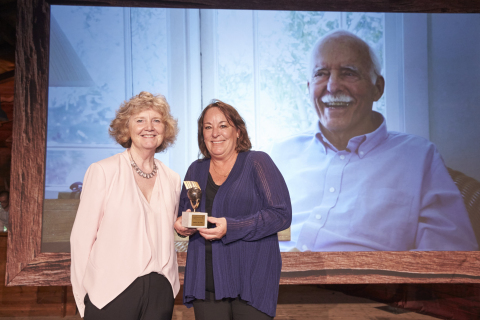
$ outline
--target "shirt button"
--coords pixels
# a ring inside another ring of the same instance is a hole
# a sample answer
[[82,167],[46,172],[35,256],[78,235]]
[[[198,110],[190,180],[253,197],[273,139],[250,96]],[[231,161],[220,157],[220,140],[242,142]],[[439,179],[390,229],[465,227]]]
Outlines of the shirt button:
[[364,154],[363,150],[362,152],[361,150],[359,153],[360,156],[363,156]]
[[334,187],[330,187],[329,191],[332,193],[335,192],[335,188]]
[[303,244],[302,249],[304,251],[308,250],[308,248],[305,244],[304,246]]
[[314,217],[316,217],[316,219],[320,220],[321,219],[321,215],[319,214],[318,214]]
[[340,159],[343,160],[345,159],[345,155],[340,155]]

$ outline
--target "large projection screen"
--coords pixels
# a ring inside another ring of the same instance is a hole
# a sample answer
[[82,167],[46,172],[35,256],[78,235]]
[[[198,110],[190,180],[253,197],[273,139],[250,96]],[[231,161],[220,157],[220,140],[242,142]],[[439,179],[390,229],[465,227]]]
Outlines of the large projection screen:
[[[6,285],[69,285],[69,254],[64,249],[58,250],[42,246],[42,213],[47,204],[43,199],[58,196],[55,186],[45,191],[45,174],[49,167],[47,145],[47,124],[48,96],[50,31],[56,22],[50,17],[50,3],[41,1],[32,3],[19,1],[15,110],[15,120],[12,171],[12,231],[9,236]],[[327,3],[313,4],[301,2],[279,4],[231,3],[193,5],[176,3],[175,7],[190,8],[255,9],[311,11],[376,12],[375,17],[382,16],[383,32],[394,36],[385,37],[380,52],[387,83],[385,98],[374,107],[386,116],[388,128],[422,136],[437,143],[447,162],[461,167],[453,167],[479,179],[478,167],[462,163],[457,163],[450,148],[458,141],[444,143],[442,124],[453,117],[448,114],[448,98],[437,98],[435,88],[448,85],[441,80],[451,74],[455,67],[438,67],[432,63],[430,47],[442,52],[435,37],[441,38],[442,29],[432,30],[432,26],[442,26],[445,21],[435,15],[422,14],[394,15],[390,11],[417,12],[478,12],[480,8],[472,7],[459,8],[437,7],[443,3],[429,2],[434,6],[416,7],[387,7],[387,2],[380,7],[346,1],[341,8],[337,1],[334,6]],[[355,252],[282,252],[283,262],[281,283],[411,283],[438,282],[479,282],[480,273],[477,269],[478,251],[393,251],[369,252],[360,250]],[[191,89],[196,80],[201,81],[202,75],[194,73],[188,80],[189,105],[196,104],[198,112],[187,112],[183,115],[186,125],[194,125],[202,106],[211,98],[222,98],[236,106],[248,95],[249,85],[243,86],[239,95],[232,98],[211,84],[205,85],[207,92]],[[184,150],[189,150],[190,156],[176,149],[168,156],[180,158],[187,164],[195,159],[195,130],[186,130],[180,138],[185,140]],[[176,9],[177,19],[166,19],[170,29],[188,28],[188,10]],[[466,130],[462,133],[449,132],[449,136],[463,136],[461,143],[475,149],[478,132]],[[128,6],[173,7],[167,2],[163,3],[112,1],[108,5]],[[127,99],[145,85],[130,75],[133,80],[126,88],[119,102]],[[56,1],[55,4],[90,5],[106,5],[106,2],[82,1]],[[182,99],[181,93],[170,91],[169,101],[172,106]],[[312,111],[308,102],[296,101],[306,109],[303,120],[311,118]],[[252,13],[248,9],[241,13],[254,20],[268,12]],[[436,103],[447,110],[444,114],[424,107]],[[184,269],[186,253],[178,253],[180,272]],[[264,136],[260,123],[254,126],[258,137]],[[188,65],[210,63],[192,61],[196,58],[186,57]],[[477,14],[464,16],[475,26]],[[258,149],[262,148],[272,142],[258,140]],[[446,19],[453,19],[450,25],[456,25],[455,17],[445,14]],[[83,87],[93,86],[85,76]],[[167,68],[182,67],[177,64],[167,64]],[[135,68],[130,66],[130,73],[136,73]],[[171,72],[172,77],[178,77],[177,72]],[[435,58],[442,62],[443,55]],[[471,97],[462,99],[466,104]],[[50,87],[52,87],[52,77],[50,73]],[[253,86],[251,90],[262,90]],[[175,169],[182,175],[180,167]],[[57,152],[61,148],[53,146]],[[401,73],[403,77],[394,76]]]

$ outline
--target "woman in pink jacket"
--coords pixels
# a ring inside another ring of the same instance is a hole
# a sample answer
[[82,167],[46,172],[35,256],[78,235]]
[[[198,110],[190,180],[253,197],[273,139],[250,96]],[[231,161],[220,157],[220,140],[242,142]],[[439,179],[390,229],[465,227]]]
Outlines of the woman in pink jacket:
[[163,96],[155,96],[147,92],[142,92],[121,106],[110,126],[109,133],[127,150],[91,165],[85,175],[80,203],[71,235],[71,280],[75,299],[81,316],[88,320],[129,320],[138,319],[147,320],[172,319],[174,299],[179,290],[178,269],[174,246],[173,225],[176,219],[181,183],[180,176],[154,157],[155,153],[163,151],[175,142],[178,130],[176,120],[171,116],[169,105]]

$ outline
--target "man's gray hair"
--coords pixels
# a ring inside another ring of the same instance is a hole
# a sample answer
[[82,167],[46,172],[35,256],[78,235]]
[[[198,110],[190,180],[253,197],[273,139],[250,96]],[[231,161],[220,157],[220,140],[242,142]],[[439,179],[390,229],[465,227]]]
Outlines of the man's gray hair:
[[381,66],[380,61],[377,55],[371,46],[365,41],[356,35],[348,31],[340,29],[339,31],[338,29],[328,33],[317,40],[312,48],[310,53],[309,68],[310,75],[309,76],[310,80],[312,76],[313,67],[312,62],[313,55],[315,54],[319,44],[326,39],[333,36],[347,36],[352,38],[359,42],[368,48],[369,56],[371,64],[370,69],[370,75],[372,83],[375,84],[378,76],[381,76]]

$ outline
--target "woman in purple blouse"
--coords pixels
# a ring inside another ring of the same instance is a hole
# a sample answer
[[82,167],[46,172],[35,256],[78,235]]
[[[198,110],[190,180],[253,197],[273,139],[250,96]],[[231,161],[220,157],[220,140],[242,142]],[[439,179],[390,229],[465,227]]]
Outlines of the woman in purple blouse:
[[192,209],[185,186],[182,190],[179,207],[179,217],[174,226],[180,236],[190,236],[186,264],[184,286],[184,303],[189,307],[194,306],[196,320],[211,319],[246,319],[250,320],[271,319],[275,316],[281,268],[282,264],[278,241],[277,232],[290,227],[292,212],[288,189],[280,172],[267,154],[262,152],[250,151],[251,145],[244,120],[233,107],[218,100],[213,100],[203,111],[198,120],[198,142],[203,158],[192,163],[187,172],[184,181],[197,181],[203,191],[199,211],[208,213],[209,229],[191,229],[182,227],[182,212]]

